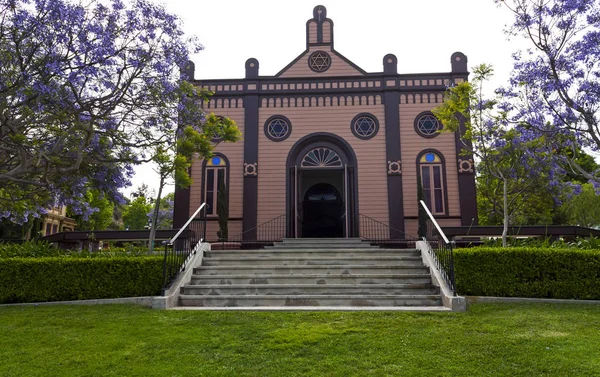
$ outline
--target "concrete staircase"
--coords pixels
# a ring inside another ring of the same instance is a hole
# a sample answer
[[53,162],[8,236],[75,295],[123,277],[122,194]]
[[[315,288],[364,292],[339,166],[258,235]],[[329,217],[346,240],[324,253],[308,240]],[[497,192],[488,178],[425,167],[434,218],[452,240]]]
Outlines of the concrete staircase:
[[179,302],[180,307],[245,308],[283,308],[300,307],[339,308],[378,307],[396,308],[405,307],[438,310],[442,308],[439,289],[432,284],[429,269],[423,265],[419,249],[383,249],[357,239],[284,239],[283,241],[261,250],[223,250],[206,252],[201,266],[195,268],[190,282],[182,287]]

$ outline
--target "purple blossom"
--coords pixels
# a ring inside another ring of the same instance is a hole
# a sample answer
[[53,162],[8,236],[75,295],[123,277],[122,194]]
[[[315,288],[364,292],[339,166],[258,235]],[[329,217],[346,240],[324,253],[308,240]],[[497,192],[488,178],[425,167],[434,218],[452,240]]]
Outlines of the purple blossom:
[[[131,166],[147,156],[157,138],[168,141],[174,139],[179,121],[180,78],[176,71],[188,60],[189,54],[202,48],[195,38],[184,38],[180,21],[150,0],[73,2],[66,0],[0,0],[0,25],[3,54],[0,54],[0,106],[5,110],[4,117],[11,127],[0,124],[3,130],[18,128],[16,133],[1,136],[0,143],[3,153],[0,157],[0,195],[23,199],[16,205],[0,204],[0,218],[11,218],[20,221],[29,216],[41,215],[56,200],[50,193],[58,195],[58,204],[71,206],[76,212],[89,215],[95,210],[83,204],[86,190],[94,187],[117,202],[124,201],[119,190],[127,186],[133,173]],[[192,119],[200,118],[201,110],[194,110],[183,115]],[[32,181],[31,185],[15,185],[13,179]],[[23,136],[18,147],[10,140],[17,135]],[[21,161],[15,156],[31,155],[31,160]],[[7,176],[15,171],[25,171],[18,176]],[[20,153],[18,148],[23,148],[27,153]],[[5,200],[0,203],[15,203]]]

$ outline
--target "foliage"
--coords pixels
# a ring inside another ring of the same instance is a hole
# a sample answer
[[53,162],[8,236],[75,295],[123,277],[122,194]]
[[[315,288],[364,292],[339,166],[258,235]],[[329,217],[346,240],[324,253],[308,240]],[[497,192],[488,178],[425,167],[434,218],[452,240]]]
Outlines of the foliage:
[[[570,188],[567,183],[552,187],[547,180],[540,179],[530,182],[526,191],[522,193],[515,186],[515,182],[508,182],[508,200],[511,205],[509,209],[509,223],[521,225],[561,225],[569,223],[564,212],[563,205],[571,199],[569,193],[577,192],[577,188]],[[477,200],[480,225],[503,225],[503,181],[483,172],[477,176]]]
[[600,35],[600,0],[496,0],[514,13],[514,21],[507,33],[511,36],[521,36],[530,42],[531,48],[516,53],[514,67],[509,87],[498,90],[505,100],[502,106],[509,112],[508,120],[529,129],[534,137],[541,137],[555,153],[551,154],[554,161],[569,167],[571,172],[589,179],[598,190],[600,181],[600,170],[590,172],[577,160],[580,149],[595,152],[600,152]]
[[53,244],[45,241],[28,241],[21,243],[0,243],[0,258],[41,258],[45,257],[86,258],[121,257],[132,257],[146,255],[147,251],[147,247],[140,247],[129,244],[121,247],[112,247],[105,249],[95,251],[79,250],[70,250],[59,248]]
[[581,238],[575,241],[570,243],[571,246],[580,249],[585,249],[600,250],[600,237],[592,237],[594,236],[586,238]]
[[42,241],[27,241],[23,243],[0,243],[0,258],[31,257],[54,257],[68,254],[69,251],[61,249],[48,242]]
[[146,197],[140,196],[129,203],[125,208],[123,215],[123,224],[127,230],[141,230],[148,226],[148,220],[147,215],[150,211],[152,207],[151,203],[149,203]]
[[[30,227],[28,223],[22,224],[17,224],[5,218],[0,220],[0,240],[21,240],[26,239],[27,235],[27,229]],[[40,220],[35,218],[30,220],[30,222],[37,222]]]
[[600,250],[529,248],[525,247],[515,248],[500,248],[478,247],[477,248],[457,249],[454,255],[455,274],[457,287],[459,295],[480,296],[515,297],[578,299],[600,299]]
[[154,159],[153,150],[158,146],[173,142],[179,124],[193,125],[201,129],[202,111],[196,100],[196,90],[179,76],[178,70],[187,64],[189,53],[199,51],[201,47],[195,40],[184,38],[178,19],[150,0],[136,0],[125,2],[118,0],[75,2],[68,0],[41,1],[33,0],[0,0],[0,145],[0,217],[9,217],[14,221],[24,221],[31,215],[38,215],[55,203],[72,206],[73,210],[85,215],[90,213],[83,199],[88,188],[94,188],[116,202],[123,200],[118,190],[127,185],[132,172],[131,165]]
[[[562,182],[559,178],[563,172],[558,165],[549,162],[553,152],[543,140],[542,136],[534,134],[529,128],[508,123],[506,109],[498,105],[498,98],[488,99],[483,96],[483,84],[493,75],[493,67],[482,63],[473,69],[474,77],[473,82],[463,82],[449,89],[442,104],[433,111],[443,124],[445,130],[458,133],[462,144],[461,155],[474,155],[478,162],[478,184],[481,189],[480,197],[484,195],[482,202],[485,209],[489,209],[490,213],[484,212],[484,218],[497,212],[501,214],[504,227],[503,239],[506,240],[508,227],[521,208],[527,208],[527,199],[536,195],[557,198]],[[500,191],[502,200],[501,204],[495,202]]]
[[67,215],[74,218],[77,223],[77,230],[105,230],[112,224],[115,205],[107,196],[95,189],[91,189],[86,192],[84,199],[87,208],[90,208],[91,214],[85,215],[72,213],[69,208]]
[[[157,229],[172,229],[173,220],[174,198],[174,193],[172,192],[160,199],[161,203],[160,208],[158,215],[157,225]],[[150,223],[154,213],[152,211],[147,214],[147,218]]]
[[[210,113],[204,120],[201,129],[188,125],[179,131],[175,143],[162,145],[157,147],[154,161],[158,166],[159,181],[157,198],[155,202],[151,223],[152,225],[149,238],[149,253],[153,253],[155,235],[159,216],[162,190],[168,178],[174,176],[176,186],[185,188],[191,184],[191,178],[189,174],[192,160],[197,157],[204,158],[211,157],[214,146],[211,141],[216,138],[224,142],[237,142],[241,137],[241,133],[232,119]],[[187,96],[193,97],[195,92],[192,86],[189,84]],[[204,95],[203,99],[207,99],[208,93],[200,91]],[[189,101],[190,106],[197,106],[194,102]]]
[[190,376],[239,377],[262,376],[323,376],[336,377],[359,376],[407,376],[416,377],[439,376],[508,376],[515,377],[544,376],[596,376],[598,372],[598,356],[596,352],[600,340],[600,305],[520,304],[476,304],[470,305],[468,313],[414,313],[402,311],[299,311],[291,312],[150,310],[144,307],[131,305],[23,306],[0,308],[0,375],[36,377],[47,376]]
[[600,227],[600,196],[597,195],[592,184],[582,184],[582,189],[579,194],[574,196],[564,205],[567,217],[570,224],[588,227]]
[[229,210],[229,192],[228,187],[225,183],[224,176],[221,176],[217,185],[219,188],[217,195],[217,209],[219,229],[217,235],[219,241],[228,241],[228,232]]
[[0,303],[59,301],[125,297],[150,296],[159,294],[162,284],[162,268],[163,258],[159,256],[145,256],[133,258],[125,257],[101,258],[72,258],[56,257],[34,258],[12,258],[0,259]]

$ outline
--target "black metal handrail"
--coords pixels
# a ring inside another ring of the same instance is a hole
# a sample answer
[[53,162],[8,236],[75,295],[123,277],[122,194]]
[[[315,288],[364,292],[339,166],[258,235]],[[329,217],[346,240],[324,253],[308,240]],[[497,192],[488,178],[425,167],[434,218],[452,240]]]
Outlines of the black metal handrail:
[[191,257],[196,251],[196,246],[205,239],[206,229],[206,203],[203,203],[188,220],[175,236],[166,243],[163,264],[163,282],[162,295],[164,296],[167,290],[176,276],[181,272],[185,270],[187,263]]
[[418,239],[418,238],[407,234],[384,223],[362,214],[359,214],[359,237],[370,242],[370,243],[385,247],[401,248],[410,247],[414,248]]
[[[454,296],[456,296],[456,289],[453,254],[454,244],[448,240],[448,239],[422,199],[420,203],[426,214],[419,213],[420,219],[419,223],[427,229],[421,229],[419,233],[424,235],[422,240],[426,242],[428,251],[434,260],[439,271],[446,284]],[[422,216],[426,216],[424,222]]]
[[[275,242],[280,241],[286,237],[286,215],[280,215],[255,227],[233,236],[227,238],[227,240],[222,240],[212,243],[213,245],[221,243],[221,248],[225,248],[230,247],[235,248],[250,249],[259,248],[267,245],[271,245]],[[230,245],[226,245],[226,243],[230,243]]]

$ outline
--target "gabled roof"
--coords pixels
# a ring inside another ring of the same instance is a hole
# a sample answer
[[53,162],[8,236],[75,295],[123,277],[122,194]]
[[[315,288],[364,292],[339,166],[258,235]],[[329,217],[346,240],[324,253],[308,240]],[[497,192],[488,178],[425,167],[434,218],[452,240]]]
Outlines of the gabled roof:
[[365,75],[366,72],[334,49],[334,34],[333,30],[334,26],[333,21],[327,17],[327,10],[323,5],[317,5],[313,11],[313,18],[309,19],[306,24],[306,50],[279,72],[274,77],[308,77],[331,76],[344,76]]

